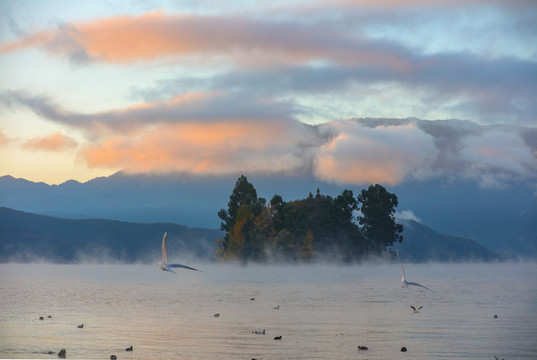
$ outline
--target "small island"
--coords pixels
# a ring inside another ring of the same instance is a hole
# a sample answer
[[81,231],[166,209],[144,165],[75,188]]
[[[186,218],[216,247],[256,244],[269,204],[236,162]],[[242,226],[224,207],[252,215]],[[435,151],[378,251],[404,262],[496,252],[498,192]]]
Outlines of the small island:
[[240,175],[230,196],[227,210],[222,208],[218,213],[225,236],[217,241],[216,256],[225,261],[256,262],[275,261],[299,261],[308,262],[321,259],[328,261],[358,262],[368,257],[384,255],[393,244],[402,241],[403,226],[395,221],[395,209],[398,205],[397,195],[389,193],[382,185],[371,185],[356,197],[351,190],[345,190],[335,198],[327,195],[322,195],[318,188],[315,196],[311,193],[304,199],[285,202],[280,195],[274,195],[268,204],[264,198],[257,197],[257,191],[244,175]]

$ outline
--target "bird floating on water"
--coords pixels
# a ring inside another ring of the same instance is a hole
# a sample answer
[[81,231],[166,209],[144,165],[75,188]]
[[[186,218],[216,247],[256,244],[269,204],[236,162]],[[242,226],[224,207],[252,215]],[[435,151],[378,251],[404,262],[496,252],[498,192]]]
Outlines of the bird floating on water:
[[77,328],[83,328],[84,326],[84,324],[80,324],[82,325],[78,325]]
[[171,269],[174,268],[183,268],[191,270],[198,271],[197,269],[180,264],[168,264],[167,261],[166,244],[167,232],[165,232],[162,242],[162,257],[161,261],[156,264],[164,271],[169,271],[167,272],[175,273],[176,272]]
[[131,346],[125,349],[125,351],[133,351],[133,347],[131,344]]
[[405,271],[403,265],[399,256],[398,252],[396,250],[396,254],[400,262],[401,267],[402,271],[402,275],[401,282],[402,288],[408,288],[408,285],[416,286],[424,288],[432,292],[434,292],[434,291],[425,286],[415,282],[409,282],[406,280]]
[[359,351],[363,351],[368,350],[368,347],[364,346],[360,346],[360,345],[357,347]]

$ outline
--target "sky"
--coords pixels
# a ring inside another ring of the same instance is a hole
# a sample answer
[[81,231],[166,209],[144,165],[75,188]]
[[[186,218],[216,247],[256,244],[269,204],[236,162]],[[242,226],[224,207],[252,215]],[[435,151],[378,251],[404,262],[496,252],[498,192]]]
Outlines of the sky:
[[183,172],[205,175],[253,173],[311,173],[319,179],[336,183],[359,185],[368,183],[397,184],[418,179],[441,178],[473,181],[484,187],[500,187],[520,181],[537,183],[537,2],[529,0],[500,1],[496,0],[379,0],[257,1],[253,0],[115,1],[33,1],[1,0],[0,9],[0,173],[55,185],[73,179],[81,182],[122,171],[133,174]]

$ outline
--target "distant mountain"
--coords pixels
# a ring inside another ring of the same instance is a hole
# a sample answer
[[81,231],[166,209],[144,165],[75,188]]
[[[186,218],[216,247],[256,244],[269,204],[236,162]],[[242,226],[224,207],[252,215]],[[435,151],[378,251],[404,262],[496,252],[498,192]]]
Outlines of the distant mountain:
[[164,232],[168,232],[167,247],[169,260],[176,261],[187,258],[214,260],[214,242],[223,236],[222,232],[215,230],[190,228],[172,223],[157,223],[147,224],[95,219],[71,220],[33,214],[0,207],[0,262],[14,261],[27,262],[42,260],[62,263],[95,261],[100,262],[121,262],[126,263],[159,261],[161,257],[161,243]]
[[396,245],[395,247],[406,262],[414,262],[418,263],[431,261],[436,262],[482,262],[497,261],[514,260],[515,256],[504,254],[497,254],[490,251],[482,245],[470,239],[454,236],[440,234],[420,223],[413,220],[407,220],[402,222],[404,227],[403,235],[404,239],[402,243]]
[[[138,175],[117,173],[108,177],[96,178],[84,183],[69,181],[59,185],[49,185],[6,176],[0,177],[0,206],[33,213],[74,219],[99,218],[141,223],[160,222],[185,224],[190,227],[219,229],[218,210],[226,207],[238,176],[198,176],[190,174]],[[422,222],[441,233],[474,239],[493,251],[514,253],[521,256],[537,257],[537,200],[534,184],[518,184],[503,188],[481,188],[472,182],[429,181],[409,181],[396,186],[386,186],[387,190],[397,195],[399,202],[398,211],[411,210]],[[310,174],[293,175],[285,174],[245,174],[261,196],[269,200],[276,194],[281,195],[285,202],[304,198],[320,189],[322,194],[337,196],[345,189],[350,189],[357,195],[365,187],[360,187],[322,182]]]
[[84,183],[71,180],[59,185],[49,185],[6,176],[0,177],[0,206],[39,214],[57,216],[74,219],[91,218],[101,218],[135,222],[168,222],[186,224],[193,227],[218,228],[220,224],[217,214],[219,209],[226,206],[236,178],[232,177],[196,177],[189,175],[128,175],[120,172],[108,177],[96,178]]
[[[221,231],[206,229],[195,229],[171,223],[158,223],[146,224],[97,219],[72,220],[33,214],[0,207],[0,262],[15,261],[21,262],[46,261],[63,263],[95,261],[100,262],[157,262],[161,255],[161,240],[164,232],[168,232],[167,246],[170,260],[193,259],[214,260],[215,240],[224,236]],[[505,260],[509,257],[492,253],[483,246],[471,240],[452,236],[441,235],[424,225],[414,221],[409,220],[404,222],[404,241],[396,247],[407,262],[419,262],[436,261],[440,262],[489,261]]]

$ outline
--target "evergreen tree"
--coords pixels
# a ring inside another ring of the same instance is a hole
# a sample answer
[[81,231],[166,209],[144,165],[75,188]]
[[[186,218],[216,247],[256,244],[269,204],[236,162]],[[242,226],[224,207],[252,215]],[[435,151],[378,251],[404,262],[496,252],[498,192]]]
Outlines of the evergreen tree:
[[244,175],[241,175],[236,182],[228,203],[228,210],[222,209],[218,212],[218,217],[222,220],[220,229],[226,231],[226,235],[220,244],[225,252],[230,242],[230,237],[232,230],[236,224],[236,219],[239,208],[243,205],[248,205],[249,209],[255,216],[259,214],[265,202],[265,199],[257,197],[257,191]]
[[398,205],[397,196],[388,192],[382,185],[372,185],[366,190],[362,190],[358,197],[359,209],[362,212],[358,219],[362,231],[367,241],[367,250],[381,254],[384,250],[395,242],[402,242],[403,238],[401,234],[403,231],[403,225],[395,223],[395,209]]

